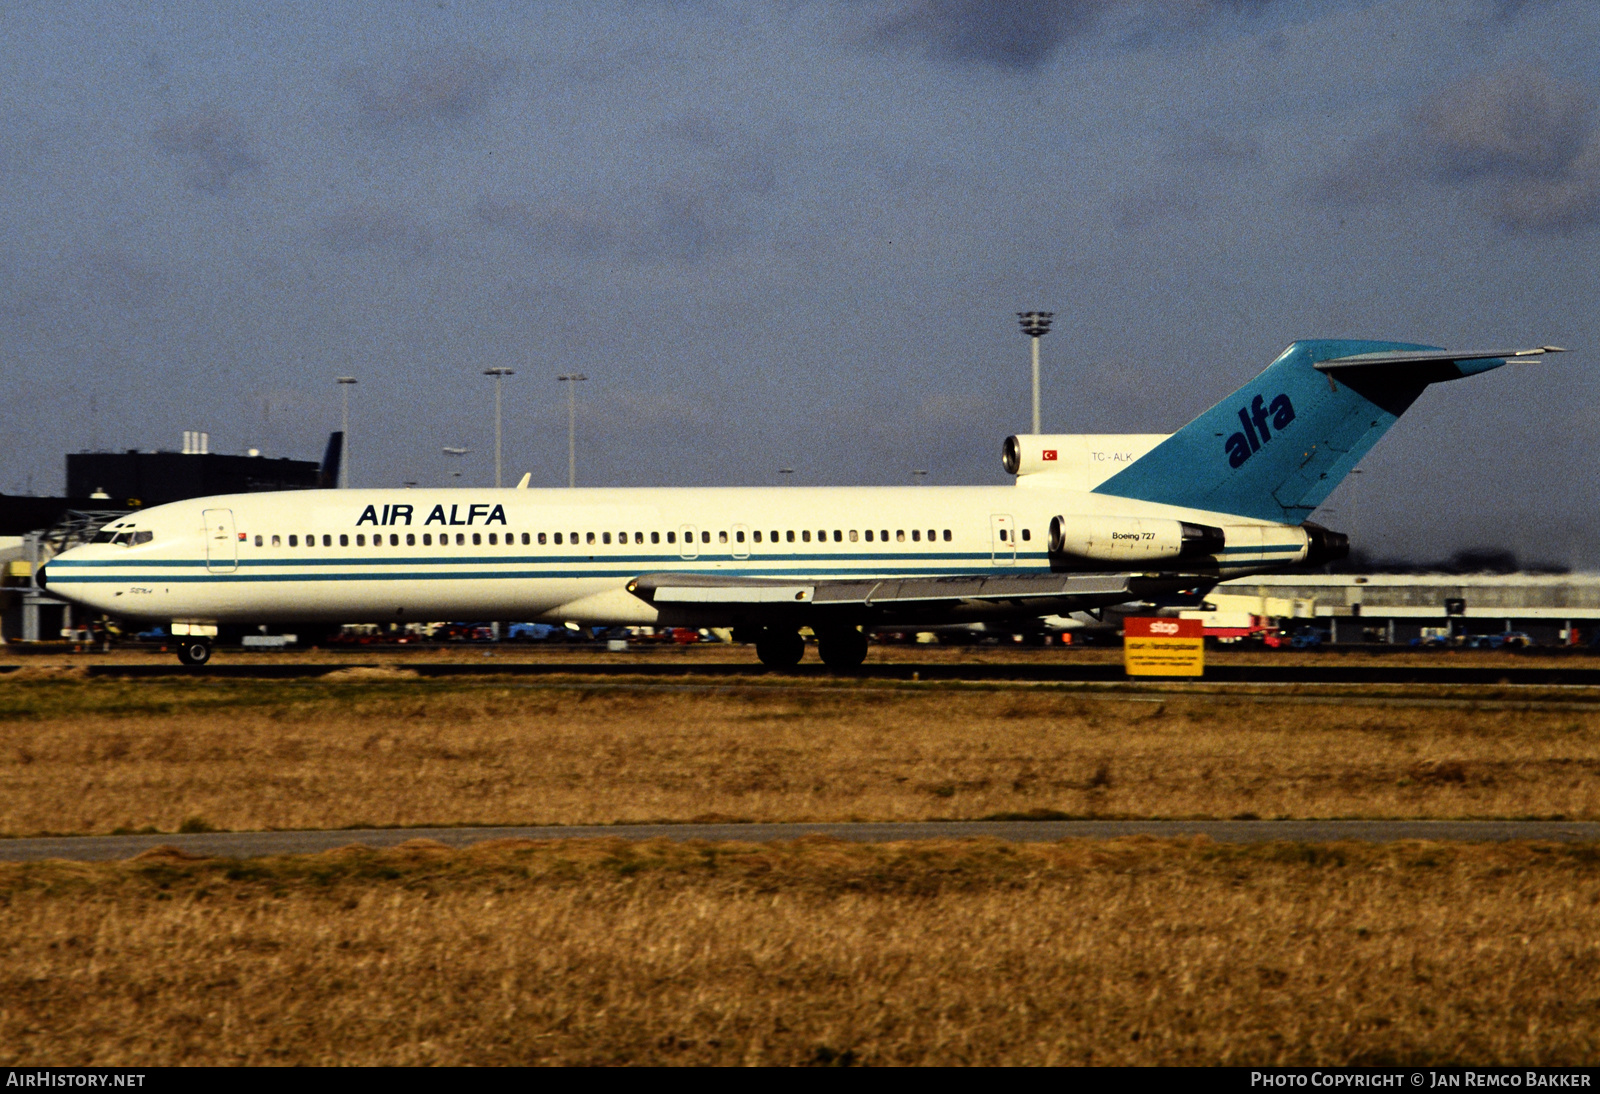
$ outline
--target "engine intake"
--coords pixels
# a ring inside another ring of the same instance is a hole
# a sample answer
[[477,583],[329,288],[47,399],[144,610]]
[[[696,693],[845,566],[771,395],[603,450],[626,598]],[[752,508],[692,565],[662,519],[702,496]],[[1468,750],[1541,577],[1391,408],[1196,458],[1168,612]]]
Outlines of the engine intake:
[[1168,519],[1073,516],[1062,515],[1051,518],[1049,533],[1050,553],[1102,561],[1157,561],[1214,555],[1224,547],[1225,537],[1221,528]]

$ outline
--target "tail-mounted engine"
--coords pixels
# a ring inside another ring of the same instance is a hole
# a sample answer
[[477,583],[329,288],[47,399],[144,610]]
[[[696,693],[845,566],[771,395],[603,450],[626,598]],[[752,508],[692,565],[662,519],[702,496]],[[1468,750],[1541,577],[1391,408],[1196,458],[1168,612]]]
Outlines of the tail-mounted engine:
[[1109,562],[1140,562],[1184,559],[1213,555],[1223,549],[1225,537],[1221,528],[1168,519],[1062,515],[1051,518],[1049,530],[1049,549],[1052,554]]

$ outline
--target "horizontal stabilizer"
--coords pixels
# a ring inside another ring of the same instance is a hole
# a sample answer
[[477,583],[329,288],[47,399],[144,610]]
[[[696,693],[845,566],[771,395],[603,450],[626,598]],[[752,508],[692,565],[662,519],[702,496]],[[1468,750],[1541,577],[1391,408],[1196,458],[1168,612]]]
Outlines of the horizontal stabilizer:
[[1465,352],[1442,350],[1428,350],[1366,353],[1319,361],[1312,366],[1316,369],[1325,372],[1387,365],[1422,364],[1448,362],[1526,359],[1553,353],[1567,352],[1563,348],[1549,345],[1532,348]]

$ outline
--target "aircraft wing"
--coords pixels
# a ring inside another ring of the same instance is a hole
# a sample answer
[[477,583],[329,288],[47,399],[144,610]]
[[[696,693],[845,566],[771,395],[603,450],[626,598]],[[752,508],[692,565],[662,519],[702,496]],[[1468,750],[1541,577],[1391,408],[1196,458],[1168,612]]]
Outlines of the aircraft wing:
[[965,608],[970,615],[1038,614],[1059,610],[1081,610],[1148,598],[1216,580],[1195,575],[1130,573],[1030,574],[986,574],[868,579],[775,580],[699,574],[655,573],[640,575],[628,584],[627,590],[666,613],[677,613],[799,620],[814,616],[843,617],[858,621],[912,619],[934,612],[944,614]]
[[1317,370],[1327,372],[1386,365],[1418,365],[1483,360],[1508,360],[1538,357],[1551,353],[1566,352],[1563,348],[1549,345],[1531,348],[1463,352],[1446,350],[1432,350],[1377,352],[1330,359],[1317,362],[1312,366]]

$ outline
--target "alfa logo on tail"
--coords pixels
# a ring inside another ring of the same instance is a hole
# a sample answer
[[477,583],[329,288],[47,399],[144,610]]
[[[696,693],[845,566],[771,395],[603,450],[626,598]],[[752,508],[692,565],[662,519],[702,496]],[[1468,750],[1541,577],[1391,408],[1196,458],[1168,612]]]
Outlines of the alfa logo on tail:
[[1243,430],[1230,435],[1224,443],[1230,467],[1239,468],[1264,444],[1271,440],[1273,430],[1281,431],[1295,419],[1295,412],[1287,394],[1279,394],[1268,404],[1261,395],[1255,395],[1249,408],[1240,408],[1237,413]]

